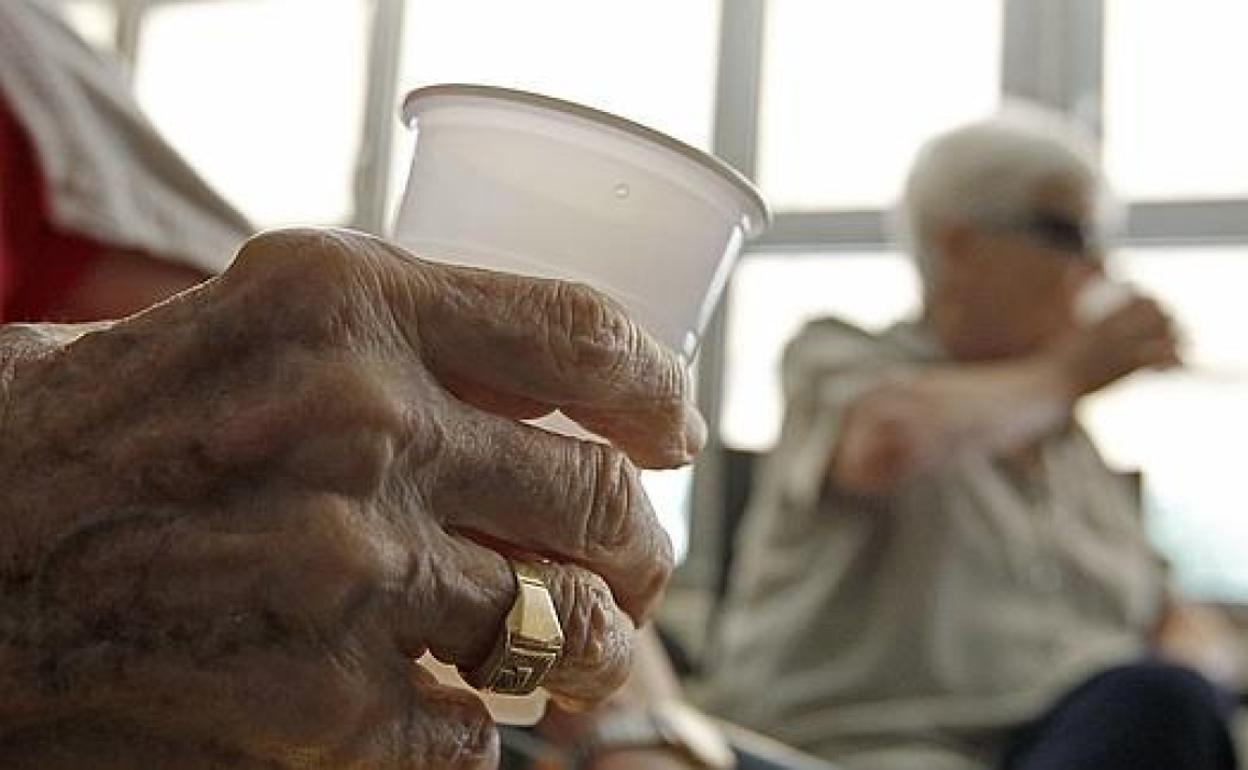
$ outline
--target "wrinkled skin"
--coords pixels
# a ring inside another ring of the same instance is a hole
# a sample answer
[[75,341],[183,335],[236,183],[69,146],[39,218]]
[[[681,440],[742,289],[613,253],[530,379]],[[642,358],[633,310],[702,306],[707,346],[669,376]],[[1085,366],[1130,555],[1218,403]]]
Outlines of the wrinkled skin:
[[[472,695],[440,688],[412,660],[426,650],[470,670],[487,656],[516,591],[503,553],[539,553],[568,639],[564,658],[545,683],[564,705],[588,706],[607,696],[627,676],[633,627],[651,612],[672,569],[671,549],[637,481],[636,466],[667,467],[687,462],[705,438],[680,361],[637,329],[618,307],[584,286],[427,264],[376,240],[341,231],[272,232],[248,243],[225,275],[129,320],[87,327],[7,327],[0,333],[0,765],[6,768],[486,768],[496,764],[498,739],[484,709]],[[550,434],[518,422],[557,407],[612,442],[616,448]]]

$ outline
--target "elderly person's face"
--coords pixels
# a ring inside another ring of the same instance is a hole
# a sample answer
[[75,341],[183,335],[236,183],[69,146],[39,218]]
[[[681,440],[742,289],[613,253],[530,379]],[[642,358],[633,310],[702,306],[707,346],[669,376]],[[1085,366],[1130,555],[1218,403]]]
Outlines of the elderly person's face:
[[1101,270],[1101,254],[1094,240],[1094,196],[1083,183],[1065,179],[1051,179],[1036,187],[1027,212],[1012,220],[999,223],[954,226],[945,233],[943,271],[947,271],[971,341],[969,346],[977,356],[990,357],[1023,355],[1036,351],[1072,328],[1074,301],[1081,287]]

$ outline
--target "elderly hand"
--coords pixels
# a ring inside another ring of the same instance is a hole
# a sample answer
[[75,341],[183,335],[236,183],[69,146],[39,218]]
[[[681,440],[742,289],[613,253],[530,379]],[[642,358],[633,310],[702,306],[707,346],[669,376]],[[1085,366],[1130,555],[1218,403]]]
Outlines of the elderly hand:
[[[494,730],[479,700],[438,686],[412,660],[426,650],[470,670],[488,655],[516,591],[503,553],[540,554],[567,639],[564,658],[544,683],[563,703],[591,704],[607,696],[628,674],[632,630],[654,607],[673,567],[670,546],[647,503],[634,467],[686,464],[705,438],[680,361],[638,329],[617,306],[584,286],[429,264],[374,239],[337,231],[286,231],[248,242],[226,275],[137,317],[87,329],[12,326],[0,334],[0,717],[0,766],[18,768],[491,768],[497,753]],[[558,407],[616,447],[554,435],[518,422]]]
[[1058,343],[1051,352],[1075,396],[1081,396],[1101,389],[1138,370],[1146,368],[1167,368],[1179,365],[1178,340],[1173,321],[1161,306],[1151,298],[1135,295],[1103,319],[1077,328]]

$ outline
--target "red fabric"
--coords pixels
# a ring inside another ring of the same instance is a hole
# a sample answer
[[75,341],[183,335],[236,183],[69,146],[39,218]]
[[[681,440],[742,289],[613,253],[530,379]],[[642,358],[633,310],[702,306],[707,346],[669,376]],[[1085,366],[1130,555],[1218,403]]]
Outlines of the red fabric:
[[58,230],[50,222],[48,198],[36,155],[26,133],[0,97],[0,322],[49,320],[46,315],[108,247],[88,239]]

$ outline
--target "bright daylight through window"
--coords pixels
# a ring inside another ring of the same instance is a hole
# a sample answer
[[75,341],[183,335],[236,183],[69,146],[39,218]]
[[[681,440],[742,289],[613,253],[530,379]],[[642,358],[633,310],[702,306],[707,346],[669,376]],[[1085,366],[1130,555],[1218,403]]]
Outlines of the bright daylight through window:
[[876,208],[889,205],[895,197],[914,150],[924,138],[941,129],[990,111],[999,100],[1003,10],[999,0],[961,0],[955,3],[914,0],[874,0],[870,2],[774,2],[766,4],[759,131],[758,182],[778,210],[837,208]]

